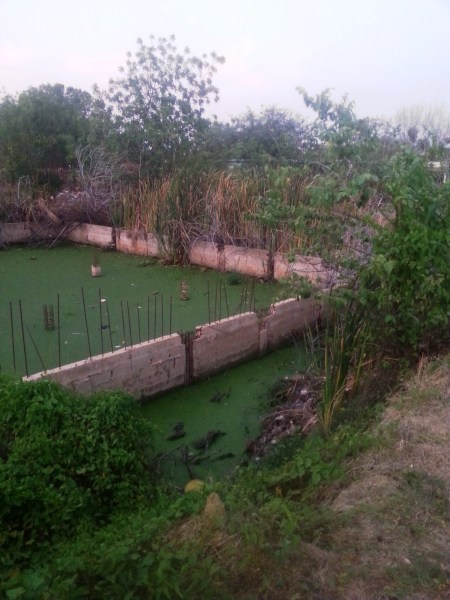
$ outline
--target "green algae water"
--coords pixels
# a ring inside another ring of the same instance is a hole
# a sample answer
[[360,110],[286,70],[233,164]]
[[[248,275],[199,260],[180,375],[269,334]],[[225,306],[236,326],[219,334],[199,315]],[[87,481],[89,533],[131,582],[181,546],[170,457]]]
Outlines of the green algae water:
[[[156,452],[162,455],[160,466],[163,473],[180,487],[184,486],[189,479],[216,480],[232,476],[238,466],[246,461],[246,445],[260,433],[260,423],[270,396],[270,390],[280,379],[305,370],[308,360],[304,346],[288,346],[259,359],[253,360],[196,384],[167,393],[158,398],[149,400],[142,410],[156,428]],[[194,446],[195,442],[204,438],[209,431],[219,431],[223,433],[208,449],[199,452]],[[167,440],[175,426],[181,423],[185,434],[181,439]],[[183,462],[186,454],[199,458],[201,462],[187,465]]]
[[[165,266],[142,257],[114,252],[98,252],[103,276],[95,278],[90,275],[95,250],[90,246],[64,245],[52,249],[16,247],[0,252],[0,367],[3,372],[14,371],[21,376],[52,368],[123,347],[173,332],[191,331],[198,325],[250,310],[266,308],[282,294],[283,288],[278,284],[261,283],[253,279],[191,267]],[[288,347],[189,386],[167,393],[144,404],[141,409],[156,427],[156,452],[163,456],[158,466],[177,486],[183,487],[190,478],[215,480],[231,476],[246,458],[246,445],[259,434],[261,416],[271,388],[277,380],[305,369],[306,357],[303,348]],[[222,434],[203,451],[195,448],[195,444],[213,430]],[[166,440],[181,422],[185,436],[174,440]],[[52,312],[54,329],[45,328],[44,308]],[[200,462],[187,466],[183,462],[184,455],[198,455]],[[190,299],[181,300],[182,284]],[[60,327],[58,332],[58,299]]]
[[[163,334],[193,330],[198,325],[253,309],[267,308],[277,298],[281,288],[278,284],[261,283],[253,279],[192,267],[165,266],[142,257],[114,252],[97,252],[103,276],[95,278],[90,275],[95,250],[90,246],[73,245],[59,246],[49,249],[24,247],[13,247],[0,253],[0,367],[3,372],[14,371],[20,375],[31,374],[159,337]],[[182,284],[189,295],[188,301],[180,298]],[[51,327],[46,329],[45,310]],[[58,328],[58,299],[60,324]]]

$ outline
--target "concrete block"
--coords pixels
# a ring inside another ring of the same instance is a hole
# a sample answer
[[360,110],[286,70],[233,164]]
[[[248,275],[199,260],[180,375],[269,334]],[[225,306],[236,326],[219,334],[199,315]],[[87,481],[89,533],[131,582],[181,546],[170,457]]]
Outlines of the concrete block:
[[112,227],[102,226],[85,223],[82,223],[69,230],[67,234],[66,238],[72,242],[93,245],[105,248],[110,248],[114,246],[114,231]]
[[159,242],[157,237],[153,234],[142,231],[137,231],[135,232],[122,229],[116,229],[116,249],[121,252],[134,254],[142,256],[149,256],[158,257],[160,254]]
[[198,378],[218,372],[224,368],[243,362],[258,355],[259,351],[259,322],[256,313],[247,313],[219,321],[197,328],[196,335],[193,341],[193,378]]

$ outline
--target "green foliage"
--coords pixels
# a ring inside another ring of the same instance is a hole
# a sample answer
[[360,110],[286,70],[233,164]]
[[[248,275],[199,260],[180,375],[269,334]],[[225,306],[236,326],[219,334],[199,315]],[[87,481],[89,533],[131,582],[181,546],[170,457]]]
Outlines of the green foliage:
[[177,51],[174,37],[157,39],[150,35],[150,45],[146,46],[140,38],[134,58],[129,52],[123,78],[110,79],[108,91],[104,94],[97,93],[105,102],[107,110],[114,116],[119,144],[128,159],[140,165],[140,170],[155,173],[168,173],[195,145],[197,140],[207,123],[203,116],[207,104],[218,99],[218,90],[212,83],[213,76],[217,69],[216,65],[224,62],[223,58],[214,53],[200,58],[191,55],[187,47],[182,54]]
[[304,160],[306,153],[314,147],[315,143],[310,127],[301,117],[273,107],[268,107],[257,114],[250,110],[246,113],[233,119],[219,131],[213,128],[208,139],[211,151],[217,151],[217,144],[223,156],[246,166],[258,167],[277,166],[299,164]]
[[135,400],[122,392],[100,393],[85,399],[77,396],[48,381],[26,383],[1,377],[0,382],[0,420],[2,424],[0,443],[0,519],[3,533],[1,541],[3,567],[15,564],[26,558],[31,551],[44,548],[49,541],[74,535],[78,527],[108,522],[114,512],[129,507],[132,503],[151,502],[154,495],[155,477],[149,468],[152,452],[152,426],[139,415]]
[[87,139],[89,128],[89,116],[92,105],[92,99],[89,93],[59,84],[53,85],[46,84],[36,88],[30,88],[19,95],[17,99],[7,96],[0,103],[0,171],[10,182],[26,175],[41,186],[45,183],[49,192],[54,192],[59,184],[57,169],[66,169],[73,160],[76,145]]
[[398,353],[407,354],[443,342],[448,334],[448,324],[450,310],[450,184],[437,184],[419,156],[409,152],[405,152],[396,157],[392,164],[391,174],[386,183],[386,188],[390,194],[394,213],[391,225],[382,229],[373,244],[373,259],[361,275],[360,299],[370,313],[374,333],[378,339]]
[[202,554],[202,550],[190,543],[183,545],[170,542],[167,537],[170,526],[178,520],[199,512],[205,501],[203,494],[191,493],[174,499],[162,494],[150,505],[137,511],[133,505],[127,512],[114,515],[108,525],[81,532],[75,539],[61,542],[51,550],[38,567],[32,565],[4,582],[0,590],[8,590],[6,594],[27,600],[31,600],[43,594],[53,598],[85,598],[92,599],[115,598],[119,599],[126,598],[167,599],[179,597],[194,597],[196,592],[209,589],[212,584],[211,576],[215,570],[209,558]]
[[323,379],[322,393],[318,408],[319,421],[325,436],[329,436],[336,415],[344,403],[349,401],[356,395],[363,376],[363,370],[367,362],[368,326],[364,313],[358,312],[358,304],[354,300],[346,303],[344,310],[340,309],[334,310],[328,320],[324,335],[319,337],[319,342],[323,342],[323,348],[316,349],[317,342],[310,332],[308,337],[310,341],[310,355],[316,371]]

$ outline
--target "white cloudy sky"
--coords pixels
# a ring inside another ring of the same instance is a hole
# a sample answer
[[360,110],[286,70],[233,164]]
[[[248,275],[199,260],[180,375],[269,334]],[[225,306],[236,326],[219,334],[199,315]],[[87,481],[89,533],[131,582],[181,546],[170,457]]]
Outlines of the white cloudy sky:
[[214,51],[226,57],[226,65],[220,66],[215,82],[219,88],[221,100],[213,109],[222,120],[241,113],[248,108],[259,111],[262,106],[276,105],[297,112],[305,110],[295,87],[302,86],[312,95],[331,87],[337,99],[346,93],[355,101],[357,113],[363,116],[391,116],[400,108],[417,104],[440,106],[450,113],[450,0],[71,0],[0,0],[0,91],[14,94],[27,88],[45,83],[61,83],[91,91],[94,84],[105,87],[109,78],[117,75],[119,66],[125,63],[127,51],[135,52],[137,37],[175,35],[179,49],[189,46],[193,54]]

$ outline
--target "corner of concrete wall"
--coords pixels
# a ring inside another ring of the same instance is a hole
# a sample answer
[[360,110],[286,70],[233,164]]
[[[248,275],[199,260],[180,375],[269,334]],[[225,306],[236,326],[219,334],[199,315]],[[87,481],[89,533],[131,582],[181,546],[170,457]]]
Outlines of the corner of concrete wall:
[[308,328],[316,325],[318,318],[321,313],[321,303],[314,299],[295,299],[285,300],[272,305],[270,314],[263,318],[266,338],[266,350],[272,350],[288,343],[296,335],[305,332]]

